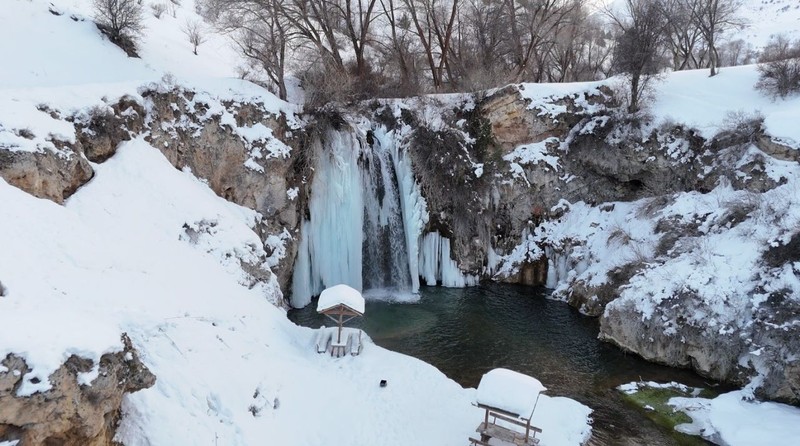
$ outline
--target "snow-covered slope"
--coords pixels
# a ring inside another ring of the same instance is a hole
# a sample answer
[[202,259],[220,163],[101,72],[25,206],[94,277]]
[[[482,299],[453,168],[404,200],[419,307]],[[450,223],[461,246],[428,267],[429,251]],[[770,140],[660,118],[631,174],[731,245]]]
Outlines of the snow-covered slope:
[[800,96],[773,99],[754,88],[759,76],[755,65],[745,66],[723,68],[718,75],[712,78],[708,76],[708,70],[694,70],[671,73],[656,85],[655,101],[649,106],[649,112],[660,119],[659,123],[669,120],[676,123],[682,123],[698,129],[707,138],[712,136],[722,129],[734,127],[738,124],[735,118],[737,113],[747,117],[756,117],[761,114],[765,119],[765,129],[771,136],[780,138],[795,145],[800,143],[800,128],[796,125],[800,110]]
[[[3,7],[3,13],[0,17],[0,40],[7,43],[0,47],[0,88],[60,86],[154,80],[162,77],[164,73],[170,73],[179,78],[236,77],[236,67],[242,62],[227,38],[208,29],[204,34],[208,40],[198,48],[198,55],[194,55],[190,44],[182,29],[187,21],[202,21],[193,10],[193,1],[187,0],[175,9],[175,17],[166,12],[157,20],[146,5],[144,15],[144,29],[138,44],[140,59],[128,58],[123,51],[104,38],[93,22],[92,0],[8,0]],[[168,0],[162,3],[173,5]]]
[[[292,325],[281,311],[263,298],[263,290],[249,290],[239,284],[239,269],[227,259],[260,250],[258,238],[248,226],[253,220],[253,212],[222,200],[189,173],[175,170],[159,152],[139,139],[124,145],[112,159],[97,167],[96,177],[63,206],[35,198],[0,181],[4,218],[0,220],[0,270],[7,295],[0,300],[0,358],[13,351],[24,356],[32,369],[25,377],[20,395],[47,389],[47,376],[71,354],[98,360],[101,353],[119,350],[119,334],[127,332],[158,379],[156,386],[127,398],[118,439],[129,445],[162,444],[261,444],[264,438],[287,445],[358,444],[406,444],[461,445],[480,420],[481,413],[470,405],[473,395],[425,363],[368,344],[360,356],[337,359],[315,354],[311,330]],[[565,398],[546,398],[539,407],[546,444],[578,444],[588,432],[588,408]],[[215,230],[200,247],[181,236],[185,226],[199,221],[216,221]],[[382,378],[390,382],[385,389],[377,385]],[[272,295],[281,293],[273,284]]]
[[783,34],[793,39],[800,38],[800,0],[745,0],[739,13],[746,25],[744,29],[732,32],[728,39],[740,38],[757,48],[761,48],[767,43],[772,35]]

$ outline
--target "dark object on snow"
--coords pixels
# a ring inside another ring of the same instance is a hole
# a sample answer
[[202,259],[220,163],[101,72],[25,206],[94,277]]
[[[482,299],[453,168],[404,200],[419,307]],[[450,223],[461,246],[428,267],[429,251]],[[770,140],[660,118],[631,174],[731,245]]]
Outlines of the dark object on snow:
[[383,387],[382,388],[387,386],[387,380],[383,379],[385,380],[381,380],[379,385],[381,386],[379,387]]

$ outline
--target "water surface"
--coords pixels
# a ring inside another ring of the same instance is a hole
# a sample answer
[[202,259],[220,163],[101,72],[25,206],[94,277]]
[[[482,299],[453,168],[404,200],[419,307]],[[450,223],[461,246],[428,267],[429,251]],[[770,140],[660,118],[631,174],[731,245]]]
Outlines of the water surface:
[[[496,367],[505,367],[536,377],[548,388],[547,394],[573,398],[593,408],[593,438],[590,444],[605,445],[647,445],[704,444],[696,439],[672,432],[651,422],[641,410],[624,402],[615,387],[621,384],[642,379],[662,382],[675,381],[697,386],[708,385],[700,377],[690,372],[656,365],[597,340],[599,327],[597,319],[586,317],[564,303],[547,299],[547,290],[511,285],[492,284],[484,286],[459,289],[423,286],[418,303],[394,303],[382,301],[367,301],[364,319],[350,325],[363,328],[377,345],[427,361],[465,387],[476,387],[484,373]],[[288,312],[290,319],[301,325],[319,328],[326,320],[316,313],[312,304],[303,309]]]

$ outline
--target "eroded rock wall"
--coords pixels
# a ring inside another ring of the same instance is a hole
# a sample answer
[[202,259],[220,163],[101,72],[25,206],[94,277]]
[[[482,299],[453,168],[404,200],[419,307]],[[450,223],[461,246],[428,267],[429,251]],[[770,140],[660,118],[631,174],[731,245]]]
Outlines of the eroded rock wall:
[[[10,354],[0,362],[0,436],[1,440],[20,440],[20,445],[111,446],[120,416],[120,408],[124,395],[153,386],[156,378],[141,362],[129,339],[124,334],[122,339],[124,347],[122,351],[103,355],[97,365],[91,360],[73,355],[48,378],[52,386],[49,390],[28,396],[16,395],[29,368],[22,357]],[[89,383],[82,383],[82,374],[92,374],[96,372],[96,376]]]
[[301,171],[295,167],[297,147],[301,145],[300,129],[288,123],[286,113],[269,111],[263,102],[223,100],[177,87],[157,84],[144,89],[140,97],[124,96],[115,102],[82,110],[69,117],[48,108],[40,111],[74,126],[74,137],[52,140],[52,147],[31,151],[0,148],[0,176],[9,183],[35,196],[61,203],[94,176],[90,162],[101,163],[112,157],[121,143],[141,136],[161,151],[177,169],[190,169],[195,176],[205,181],[216,194],[232,202],[258,211],[263,218],[253,224],[268,250],[268,266],[275,273],[282,288],[288,289],[296,248],[301,207],[297,191],[304,185]]
[[[532,100],[517,86],[509,86],[486,97],[463,97],[459,100],[389,102],[372,106],[371,121],[396,131],[410,155],[430,216],[425,232],[435,231],[452,240],[452,256],[462,271],[487,279],[556,287],[555,295],[586,314],[601,317],[601,337],[649,360],[692,369],[712,379],[751,387],[758,396],[798,404],[800,346],[795,341],[797,323],[796,298],[778,293],[764,300],[752,296],[769,292],[740,288],[718,303],[685,288],[656,303],[653,315],[643,314],[641,308],[619,300],[632,281],[671,275],[664,266],[679,256],[716,257],[706,234],[731,230],[744,221],[777,213],[760,203],[763,195],[788,181],[775,173],[777,163],[797,163],[798,151],[765,134],[760,121],[743,121],[707,140],[693,129],[676,123],[656,124],[645,116],[631,117],[619,108],[611,91],[601,88],[571,95]],[[734,201],[718,203],[704,199],[659,220],[659,215],[682,194],[706,194],[728,183]],[[797,268],[791,260],[759,272],[766,290],[779,285],[775,277]],[[609,262],[609,249],[625,251],[625,256]],[[585,225],[583,233],[567,230],[569,225]],[[725,316],[737,322],[722,327],[718,321]],[[582,217],[568,216],[577,209],[569,203],[578,203]],[[640,224],[640,234],[632,234],[630,226]]]

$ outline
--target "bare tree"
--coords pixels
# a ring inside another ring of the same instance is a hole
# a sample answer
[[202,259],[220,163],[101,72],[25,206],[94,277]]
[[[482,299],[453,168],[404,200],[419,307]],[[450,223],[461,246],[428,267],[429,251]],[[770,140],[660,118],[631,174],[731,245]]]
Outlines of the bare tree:
[[419,41],[423,49],[430,72],[433,85],[436,90],[442,89],[445,83],[445,76],[448,82],[452,82],[453,78],[452,68],[450,64],[451,46],[459,5],[459,0],[402,0],[408,11]]
[[286,84],[287,47],[290,39],[289,24],[282,14],[281,0],[209,0],[206,4],[206,16],[214,21],[219,29],[231,34],[240,51],[249,61],[263,70],[277,90],[277,95],[285,101],[288,96]]
[[198,55],[197,50],[198,46],[206,41],[204,34],[204,30],[200,22],[192,20],[187,20],[183,26],[182,30],[187,37],[189,41],[193,46],[193,54]]
[[537,82],[543,82],[547,73],[548,55],[555,44],[558,30],[568,22],[564,18],[569,15],[573,9],[580,7],[581,1],[561,0],[540,0],[536,1],[518,0],[503,0],[505,19],[508,29],[508,36],[507,41],[510,46],[509,53],[511,57],[510,64],[516,81],[527,80]]
[[143,7],[141,1],[137,0],[93,0],[95,19],[102,29],[114,43],[121,45],[126,40],[133,42],[135,38],[143,29]]
[[402,11],[396,0],[380,0],[383,15],[387,23],[389,29],[388,42],[380,45],[384,50],[388,62],[392,65],[396,64],[399,77],[399,86],[403,93],[417,93],[418,88],[416,76],[415,57],[412,47],[412,41],[413,37],[410,32],[411,21],[408,15]]
[[700,29],[692,24],[693,20],[693,13],[699,0],[661,0],[659,4],[663,15],[666,21],[666,36],[672,59],[673,70],[682,70],[700,67],[697,56],[702,36]]
[[549,51],[549,69],[547,75],[547,79],[552,82],[568,82],[573,81],[596,80],[597,75],[603,65],[609,60],[611,52],[611,45],[607,45],[603,38],[604,24],[595,17],[589,15],[580,2],[567,9],[554,37],[554,42]]
[[617,71],[626,75],[629,83],[630,93],[628,111],[633,113],[639,110],[641,96],[660,69],[660,53],[664,30],[664,21],[661,12],[662,8],[656,0],[626,0],[623,14],[609,13],[610,17],[617,27],[618,31],[614,53],[614,65]]
[[505,69],[505,48],[503,44],[505,37],[502,5],[498,2],[489,2],[482,0],[466,0],[462,5],[456,20],[456,27],[450,49],[449,63],[451,68],[453,86],[462,89],[473,91],[490,88],[511,81],[510,77]]
[[365,48],[370,42],[370,28],[376,16],[375,11],[376,0],[343,0],[344,5],[339,4],[339,10],[342,16],[344,24],[345,32],[350,42],[356,58],[356,75],[363,78],[367,73],[368,69],[365,57]]
[[692,15],[693,23],[700,31],[708,48],[710,76],[716,76],[720,63],[720,59],[717,44],[717,40],[720,34],[730,29],[744,26],[743,20],[737,16],[738,11],[741,6],[741,0],[697,0],[693,2]]
[[735,39],[737,40],[728,41],[720,47],[720,66],[735,66],[751,64],[757,61],[757,55],[751,43],[747,42],[742,39]]

